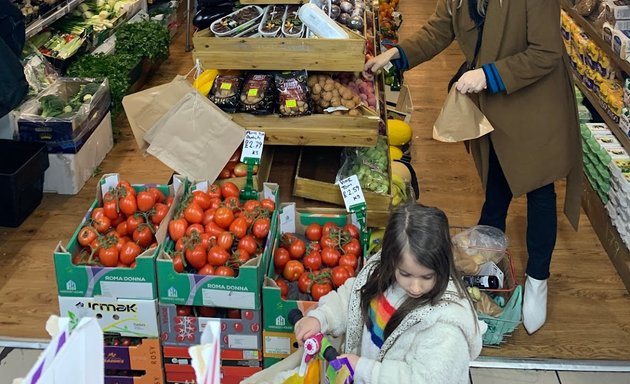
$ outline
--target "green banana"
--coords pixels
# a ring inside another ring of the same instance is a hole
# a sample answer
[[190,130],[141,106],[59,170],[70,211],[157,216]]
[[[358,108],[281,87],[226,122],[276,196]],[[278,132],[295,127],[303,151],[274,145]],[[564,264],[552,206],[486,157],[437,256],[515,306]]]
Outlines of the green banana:
[[403,202],[407,200],[407,186],[403,178],[400,176],[396,174],[392,174],[391,177],[392,182],[392,186],[393,188],[398,187],[402,195]]

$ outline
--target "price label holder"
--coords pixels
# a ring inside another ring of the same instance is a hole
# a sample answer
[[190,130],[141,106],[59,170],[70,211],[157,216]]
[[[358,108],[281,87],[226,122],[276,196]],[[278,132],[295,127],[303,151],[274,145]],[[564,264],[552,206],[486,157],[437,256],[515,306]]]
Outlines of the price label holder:
[[367,206],[363,192],[357,176],[353,175],[339,181],[339,185],[346,208],[347,212],[356,214],[360,229],[361,243],[365,251],[367,245],[369,241],[369,233],[367,225]]
[[254,166],[259,164],[262,155],[265,133],[260,131],[247,130],[246,132],[240,161],[247,165],[247,171],[246,184],[243,190],[241,190],[240,197],[241,201],[243,202],[247,200],[258,199],[258,192],[253,187],[253,174]]

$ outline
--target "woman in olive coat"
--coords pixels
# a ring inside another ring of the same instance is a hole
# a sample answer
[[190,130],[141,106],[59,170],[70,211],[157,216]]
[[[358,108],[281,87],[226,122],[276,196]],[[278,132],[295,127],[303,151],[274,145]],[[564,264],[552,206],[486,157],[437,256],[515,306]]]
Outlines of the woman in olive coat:
[[[456,90],[470,95],[495,129],[492,134],[467,142],[485,189],[485,201],[478,224],[491,225],[504,230],[508,207],[513,196],[527,194],[527,238],[528,260],[523,309],[523,323],[528,332],[533,334],[546,321],[547,285],[551,255],[555,246],[557,227],[555,180],[567,179],[564,211],[572,225],[577,228],[580,210],[581,177],[582,161],[577,110],[568,57],[565,51],[560,32],[560,6],[558,0],[438,0],[436,10],[425,25],[409,38],[367,62],[364,69],[374,72],[391,61],[402,70],[412,68],[434,57],[456,40],[465,56],[470,69],[457,78]],[[477,47],[480,29],[481,39]]]

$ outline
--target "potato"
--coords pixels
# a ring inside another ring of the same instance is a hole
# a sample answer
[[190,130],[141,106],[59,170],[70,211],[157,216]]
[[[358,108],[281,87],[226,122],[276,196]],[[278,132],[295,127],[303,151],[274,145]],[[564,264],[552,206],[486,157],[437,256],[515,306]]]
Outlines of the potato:
[[335,115],[337,116],[342,115],[342,112],[340,111],[335,111],[330,114]]
[[328,102],[330,102],[333,96],[332,97],[332,92],[327,92],[329,91],[322,93],[322,99]]
[[317,85],[318,79],[314,76],[309,76],[307,83],[310,88],[313,88],[316,83]]
[[316,102],[318,102],[321,98],[322,97],[318,94],[312,94],[311,97],[312,100]]
[[314,95],[315,94],[319,95],[322,91],[322,87],[319,83],[315,83],[312,87],[312,91]]
[[357,96],[359,95],[355,95],[352,97],[352,101],[357,105],[359,105],[361,102],[361,97]]
[[330,82],[332,83],[326,82],[323,88],[326,91],[331,91],[336,88],[334,88],[334,83]]
[[331,106],[333,107],[337,107],[341,105],[341,103],[340,99],[332,99],[330,103]]
[[362,116],[362,113],[357,109],[351,109],[348,113],[348,115],[353,116]]

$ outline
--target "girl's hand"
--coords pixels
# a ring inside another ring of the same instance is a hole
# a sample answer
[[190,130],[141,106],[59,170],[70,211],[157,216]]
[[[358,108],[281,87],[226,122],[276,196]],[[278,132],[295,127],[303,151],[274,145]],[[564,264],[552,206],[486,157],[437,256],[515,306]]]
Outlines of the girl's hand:
[[456,86],[457,90],[463,94],[470,93],[477,93],[487,88],[485,72],[480,68],[479,68],[465,72],[457,81]]
[[395,48],[391,48],[377,56],[370,59],[366,62],[364,66],[364,70],[369,73],[376,73],[380,69],[387,65],[387,63],[394,59],[396,59],[400,57],[399,53],[398,48],[394,47]]
[[355,370],[359,360],[359,356],[352,354],[343,354],[338,357],[339,358],[346,358],[349,362],[353,370]]
[[295,334],[299,345],[303,345],[304,341],[309,338],[318,333],[321,332],[321,326],[320,321],[313,317],[307,316],[301,319],[295,324],[294,329]]

